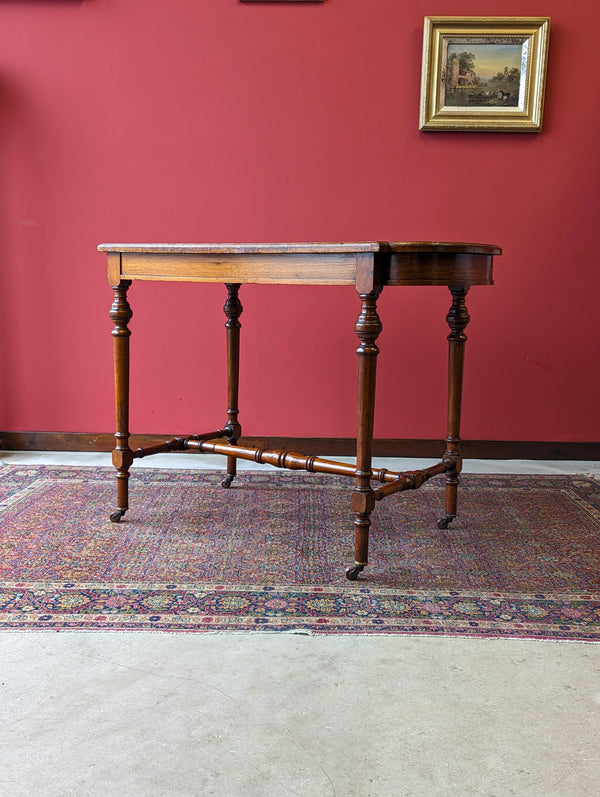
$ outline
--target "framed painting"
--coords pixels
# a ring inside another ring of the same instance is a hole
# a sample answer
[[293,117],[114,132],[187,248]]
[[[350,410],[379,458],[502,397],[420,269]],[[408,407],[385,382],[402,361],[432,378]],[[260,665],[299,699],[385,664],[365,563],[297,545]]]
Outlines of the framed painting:
[[540,132],[542,124],[550,18],[513,17],[425,17],[424,30],[419,130],[506,131]]

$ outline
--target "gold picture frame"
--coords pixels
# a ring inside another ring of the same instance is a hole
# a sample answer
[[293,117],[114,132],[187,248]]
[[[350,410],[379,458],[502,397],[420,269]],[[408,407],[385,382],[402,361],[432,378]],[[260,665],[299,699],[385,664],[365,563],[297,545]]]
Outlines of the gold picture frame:
[[419,129],[426,131],[454,130],[463,131],[513,131],[540,132],[542,125],[550,17],[440,17],[425,17],[424,31]]

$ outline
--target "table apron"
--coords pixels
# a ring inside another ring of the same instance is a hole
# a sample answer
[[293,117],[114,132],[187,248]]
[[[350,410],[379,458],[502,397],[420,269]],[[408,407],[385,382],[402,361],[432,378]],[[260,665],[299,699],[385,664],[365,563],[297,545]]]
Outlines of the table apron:
[[[364,254],[351,253],[305,254],[250,254],[220,255],[132,253],[120,253],[120,279],[132,280],[188,281],[228,283],[356,285],[357,265],[366,258]],[[371,260],[372,255],[365,255]]]
[[492,268],[492,256],[488,255],[465,253],[401,253],[382,258],[381,279],[383,284],[391,286],[477,285],[493,285]]

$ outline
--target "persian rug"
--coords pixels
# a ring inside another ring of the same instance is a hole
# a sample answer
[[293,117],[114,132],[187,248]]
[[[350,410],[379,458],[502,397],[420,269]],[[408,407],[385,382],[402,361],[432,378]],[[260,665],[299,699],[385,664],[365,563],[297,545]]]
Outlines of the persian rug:
[[377,505],[372,517],[370,563],[357,582],[347,581],[344,570],[353,560],[353,532],[349,501],[353,481],[340,477],[276,471],[242,472],[228,491],[220,487],[221,471],[132,469],[129,512],[119,524],[110,523],[109,514],[115,507],[115,477],[113,468],[33,466],[0,465],[0,628],[34,630],[270,631],[305,633],[414,634],[600,640],[600,483],[584,476],[463,476],[459,499],[459,516],[447,530],[437,529],[436,520],[443,512],[443,483],[433,480],[417,491],[392,496]]

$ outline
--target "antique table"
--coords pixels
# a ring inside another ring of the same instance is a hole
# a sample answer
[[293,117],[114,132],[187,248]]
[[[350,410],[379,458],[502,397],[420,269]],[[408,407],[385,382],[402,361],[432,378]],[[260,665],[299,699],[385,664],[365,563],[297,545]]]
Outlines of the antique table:
[[[376,502],[400,491],[419,488],[425,481],[436,475],[445,474],[445,514],[437,523],[443,529],[456,517],[459,476],[461,468],[460,429],[465,333],[470,318],[464,300],[472,285],[492,285],[493,256],[502,254],[500,248],[490,245],[430,242],[365,242],[357,243],[239,244],[102,244],[97,248],[108,256],[108,279],[115,296],[110,312],[114,349],[116,428],[113,463],[117,471],[117,508],[109,518],[117,523],[128,509],[128,478],[133,460],[160,452],[190,450],[215,453],[227,456],[227,474],[222,484],[228,488],[236,475],[236,459],[252,460],[277,467],[348,476],[355,480],[350,504],[354,517],[354,564],[346,569],[347,578],[354,581],[367,564],[370,518]],[[238,407],[240,287],[243,283],[310,285],[350,285],[358,292],[361,306],[355,329],[358,340],[358,401],[356,455],[355,465],[285,451],[238,446],[241,430]],[[149,280],[223,283],[227,288],[226,317],[228,404],[226,421],[221,429],[164,441],[160,444],[134,450],[129,447],[129,323],[133,314],[126,294],[133,280]],[[446,319],[449,327],[448,409],[446,446],[440,463],[416,471],[398,472],[371,468],[376,380],[377,340],[382,328],[376,302],[384,286],[447,286],[451,294],[451,305]]]

